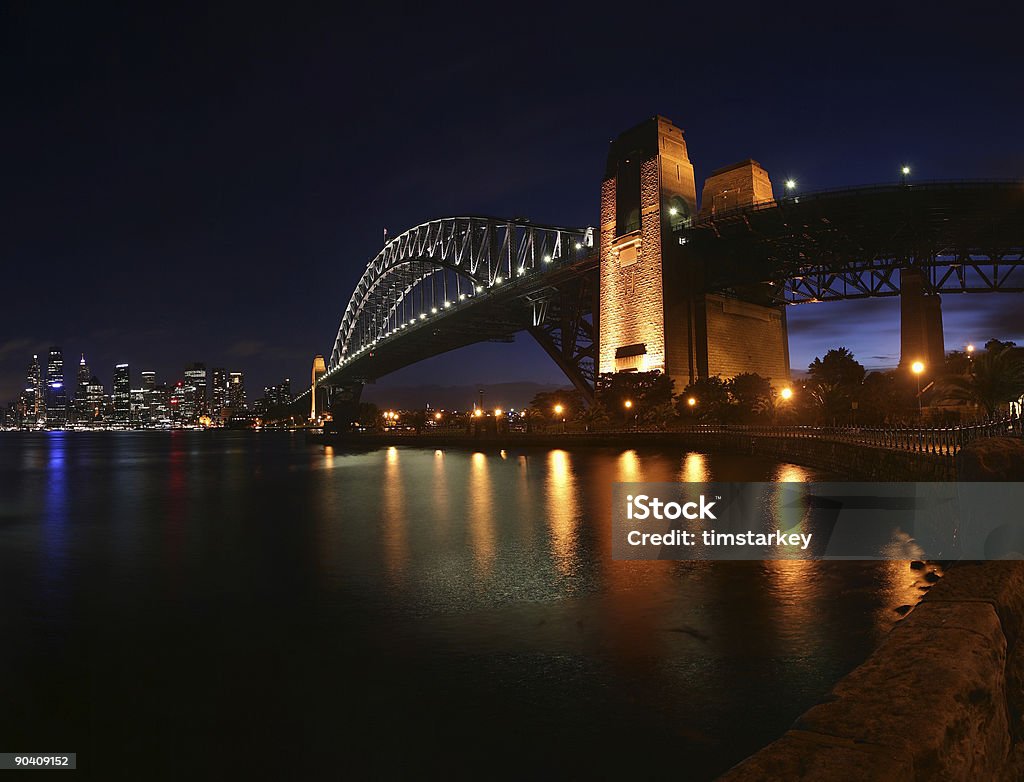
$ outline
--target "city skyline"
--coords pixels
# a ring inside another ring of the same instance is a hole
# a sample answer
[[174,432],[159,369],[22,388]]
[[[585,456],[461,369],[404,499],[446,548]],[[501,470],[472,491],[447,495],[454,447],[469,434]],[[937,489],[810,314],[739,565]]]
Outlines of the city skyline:
[[61,346],[53,345],[47,350],[45,363],[41,362],[39,353],[34,353],[19,394],[10,399],[0,399],[0,424],[25,428],[78,428],[102,425],[142,427],[161,424],[194,425],[206,416],[214,424],[226,423],[230,417],[251,413],[260,414],[269,408],[288,405],[292,400],[291,380],[287,378],[277,384],[265,387],[263,396],[248,402],[244,371],[213,366],[208,372],[205,362],[190,362],[181,373],[165,375],[170,379],[160,381],[158,372],[151,369],[133,369],[130,363],[119,362],[111,368],[109,383],[88,363],[83,351],[75,368],[73,385],[66,380],[64,352]]

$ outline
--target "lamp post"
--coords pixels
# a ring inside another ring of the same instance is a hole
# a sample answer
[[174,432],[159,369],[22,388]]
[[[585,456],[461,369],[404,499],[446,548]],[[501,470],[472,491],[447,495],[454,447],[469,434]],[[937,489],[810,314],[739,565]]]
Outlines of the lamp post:
[[[633,404],[632,400],[628,399],[623,402],[626,413],[626,419],[628,423],[630,416],[631,411],[632,413]],[[633,417],[634,423],[634,429],[635,427],[635,413]]]
[[923,414],[923,408],[921,394],[920,377],[926,366],[920,361],[916,361],[912,364],[911,369],[915,376],[917,381],[917,393],[919,408],[919,415]]
[[792,197],[795,193],[796,188],[797,184],[796,180],[789,178],[784,182],[785,191],[787,196]]
[[563,415],[565,409],[561,403],[554,405],[554,411],[557,417],[561,417],[562,425],[562,433],[564,434],[566,430],[565,423],[565,419]]
[[901,176],[901,183],[905,185],[907,184],[907,179],[911,172],[911,168],[907,165],[903,165],[900,170]]

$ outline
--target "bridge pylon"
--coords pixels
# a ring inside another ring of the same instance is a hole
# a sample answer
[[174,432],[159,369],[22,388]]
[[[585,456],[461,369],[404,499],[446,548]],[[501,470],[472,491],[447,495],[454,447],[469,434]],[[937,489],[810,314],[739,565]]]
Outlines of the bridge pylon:
[[[660,370],[675,380],[677,390],[701,377],[756,372],[778,383],[790,379],[785,313],[760,286],[711,293],[706,288],[705,261],[683,244],[677,231],[697,218],[696,185],[683,132],[665,117],[656,116],[619,136],[610,147],[601,197],[600,254],[599,373]],[[715,171],[704,186],[706,208],[734,208],[773,198],[768,174],[753,160]]]

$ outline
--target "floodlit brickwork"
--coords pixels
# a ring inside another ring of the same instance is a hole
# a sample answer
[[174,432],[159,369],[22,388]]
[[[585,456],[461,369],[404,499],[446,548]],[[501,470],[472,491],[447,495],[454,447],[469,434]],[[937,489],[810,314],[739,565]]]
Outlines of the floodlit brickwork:
[[755,160],[748,160],[716,170],[705,182],[701,199],[701,217],[737,208],[774,200],[772,185],[767,172]]
[[[782,309],[704,293],[703,262],[681,245],[675,230],[690,223],[697,216],[695,179],[682,131],[665,118],[655,117],[619,136],[611,145],[601,195],[600,250],[599,372],[662,370],[675,380],[677,391],[696,378],[718,373],[728,377],[744,372],[757,372],[781,384],[789,379],[788,350],[785,318]],[[733,206],[773,199],[768,174],[753,160],[715,172],[705,185],[704,194],[718,190],[730,192]]]
[[707,374],[728,378],[744,372],[752,372],[771,379],[776,388],[788,381],[790,376],[787,334],[784,309],[753,304],[717,295],[705,295],[708,355]]

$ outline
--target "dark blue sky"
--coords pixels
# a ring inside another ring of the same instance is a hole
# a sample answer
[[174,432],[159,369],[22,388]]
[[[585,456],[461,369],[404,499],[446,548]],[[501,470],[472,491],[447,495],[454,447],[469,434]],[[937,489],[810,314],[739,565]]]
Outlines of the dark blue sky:
[[[21,2],[0,10],[0,55],[5,102],[0,248],[4,271],[0,326],[0,400],[18,393],[31,354],[61,343],[70,365],[82,350],[107,385],[116,361],[174,380],[194,360],[246,370],[251,392],[282,377],[305,378],[314,352],[328,353],[349,293],[387,226],[392,235],[429,217],[470,213],[528,216],[539,222],[594,224],[607,143],[618,132],[657,112],[684,128],[699,184],[714,168],[751,156],[762,163],[777,183],[792,175],[804,190],[895,180],[901,163],[912,165],[915,178],[1024,178],[1024,78],[1017,20],[1007,10],[957,15],[856,4],[831,11],[825,3],[783,14],[776,5],[695,10],[679,2],[654,11],[629,3],[606,15],[599,5],[436,8],[427,4],[394,4],[374,12],[265,10],[255,4],[161,11]],[[898,354],[898,302],[892,299],[791,309],[791,355],[797,369],[831,346],[846,345],[868,366],[892,365]],[[558,372],[526,338],[513,345],[480,345],[398,372],[383,383],[561,381]],[[1024,341],[1019,295],[944,299],[947,348],[994,336]]]

